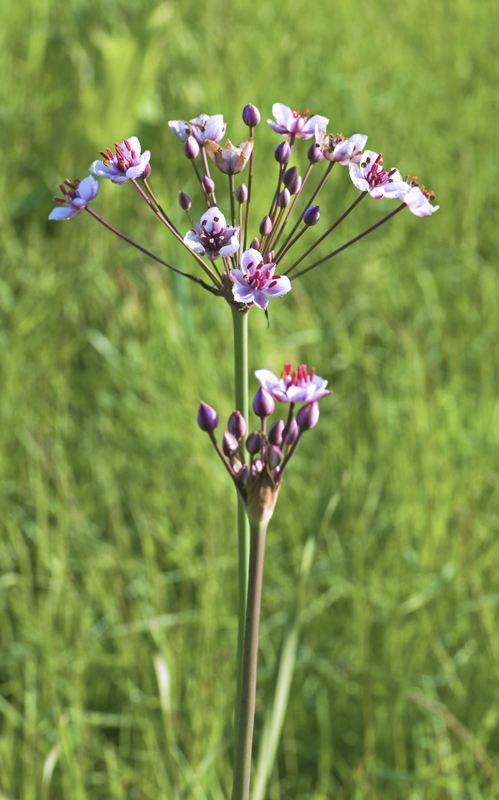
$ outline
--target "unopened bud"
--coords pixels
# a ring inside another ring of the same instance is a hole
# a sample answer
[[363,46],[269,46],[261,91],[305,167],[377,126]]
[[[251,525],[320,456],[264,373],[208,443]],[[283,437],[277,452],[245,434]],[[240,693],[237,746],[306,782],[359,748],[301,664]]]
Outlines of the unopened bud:
[[192,136],[188,136],[188,137],[184,144],[184,154],[189,160],[193,160],[199,155],[200,149],[199,145],[196,139]]
[[250,245],[250,248],[253,249],[260,250],[260,243],[258,239],[258,238],[255,237],[252,241]]
[[218,426],[218,416],[216,411],[212,407],[201,401],[197,418],[198,426],[204,431],[210,433]]
[[152,170],[150,164],[151,163],[147,163],[144,169],[144,171],[141,177],[145,179],[147,179],[150,175]]
[[277,200],[277,206],[280,208],[285,208],[289,205],[290,199],[290,193],[288,188],[284,188],[279,194]]
[[309,226],[313,226],[317,224],[320,218],[320,206],[311,206],[304,212],[303,219],[305,225]]
[[262,459],[258,458],[253,462],[252,467],[252,475],[256,475],[263,470],[264,466],[264,461],[263,463]]
[[269,468],[273,469],[279,465],[282,459],[282,455],[281,451],[278,447],[273,445],[269,445],[266,449],[265,455]]
[[298,434],[298,427],[296,419],[293,417],[289,425],[285,427],[283,434],[283,440],[284,444],[288,445],[292,445],[296,439]]
[[185,211],[189,210],[190,209],[192,204],[190,198],[185,192],[181,191],[179,194],[179,204],[181,208]]
[[316,142],[311,145],[309,149],[307,154],[309,160],[312,164],[319,163],[324,157],[319,144]]
[[240,412],[236,410],[230,416],[228,422],[228,428],[229,432],[235,436],[239,441],[246,433],[246,424],[243,416]]
[[263,256],[263,262],[264,264],[268,264],[273,263],[274,256],[274,252],[273,250]]
[[215,190],[215,183],[213,179],[209,176],[205,174],[202,180],[202,183],[204,191],[208,194],[213,193]]
[[273,227],[271,218],[267,214],[263,219],[260,225],[259,231],[262,236],[269,235],[272,231]]
[[299,193],[301,189],[302,185],[302,179],[298,174],[292,184],[288,187],[291,195],[295,195]]
[[225,432],[223,439],[222,447],[224,454],[228,457],[232,457],[238,452],[239,448],[239,444],[236,438],[233,434],[229,432]]
[[258,125],[260,121],[261,117],[260,113],[257,107],[256,107],[251,104],[247,104],[243,110],[242,118],[245,124],[249,127],[254,127]]
[[268,391],[261,387],[260,387],[255,395],[252,406],[255,414],[261,418],[265,418],[273,413],[275,409],[275,402],[272,396]]
[[236,194],[236,198],[239,203],[242,204],[247,202],[248,198],[248,190],[245,184],[241,184],[237,190]]
[[261,434],[255,431],[249,435],[246,441],[246,448],[251,455],[255,455],[261,451]]
[[320,414],[318,401],[316,400],[302,407],[299,411],[296,418],[297,424],[302,432],[312,429],[318,422]]
[[251,474],[251,470],[249,465],[245,464],[246,465],[243,465],[238,474],[238,477],[242,482],[244,484],[247,482]]
[[287,164],[290,158],[291,154],[291,149],[289,144],[287,141],[283,141],[276,147],[275,151],[274,156],[277,162],[281,164]]
[[284,172],[283,178],[283,182],[284,186],[289,187],[297,177],[297,169],[295,165]]
[[271,426],[268,432],[268,437],[269,443],[278,447],[282,444],[283,440],[283,436],[284,424],[283,420],[278,420]]

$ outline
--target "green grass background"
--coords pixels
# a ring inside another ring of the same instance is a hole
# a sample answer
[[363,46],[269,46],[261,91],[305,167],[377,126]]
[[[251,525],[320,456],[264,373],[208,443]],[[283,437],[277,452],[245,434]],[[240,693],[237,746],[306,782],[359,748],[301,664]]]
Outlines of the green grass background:
[[[240,110],[253,101],[267,118],[275,101],[328,116],[332,131],[369,133],[368,145],[433,189],[442,209],[428,220],[406,214],[298,282],[289,296],[271,304],[271,328],[257,309],[250,314],[250,367],[280,370],[284,361],[305,362],[329,379],[335,394],[323,401],[319,427],[306,437],[289,469],[269,532],[262,614],[255,754],[271,699],[282,644],[299,617],[300,629],[289,702],[265,797],[271,800],[487,800],[499,796],[499,639],[497,631],[499,532],[499,383],[497,231],[498,9],[494,0],[331,2],[166,2],[119,0],[28,0],[0,8],[1,271],[0,276],[0,638],[0,797],[4,800],[159,800],[222,800],[230,795],[236,604],[235,498],[230,482],[194,421],[200,398],[218,408],[223,425],[232,408],[232,336],[229,307],[124,247],[85,214],[65,224],[48,222],[52,196],[63,178],[82,178],[101,148],[134,133],[152,152],[152,185],[179,225],[178,190],[195,191],[195,182],[166,121],[223,112],[233,142],[246,136]],[[130,187],[102,183],[94,207],[111,222],[168,259],[186,263]],[[279,140],[264,123],[257,129],[257,197],[262,215],[275,180],[271,150]],[[336,169],[322,199],[321,231],[356,197],[345,170]],[[366,199],[331,244],[335,246],[379,219],[394,206]],[[306,541],[315,550],[306,580],[301,565]]]

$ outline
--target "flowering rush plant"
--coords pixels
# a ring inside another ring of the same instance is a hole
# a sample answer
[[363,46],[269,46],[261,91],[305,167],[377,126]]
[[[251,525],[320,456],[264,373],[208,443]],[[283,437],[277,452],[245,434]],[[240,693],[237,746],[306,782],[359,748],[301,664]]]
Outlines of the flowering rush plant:
[[[253,307],[267,314],[270,302],[289,293],[295,280],[328,261],[407,208],[418,218],[435,213],[434,195],[413,177],[403,178],[397,167],[386,168],[382,153],[366,148],[368,136],[357,132],[348,136],[328,131],[329,120],[325,116],[298,111],[276,102],[267,123],[279,138],[270,159],[275,163],[275,185],[265,208],[255,211],[252,204],[255,132],[261,120],[259,109],[248,103],[241,115],[248,134],[237,146],[225,138],[226,126],[222,114],[168,122],[171,131],[194,171],[205,213],[193,219],[191,198],[181,189],[177,200],[186,217],[185,227],[176,226],[151,187],[151,151],[143,151],[136,135],[99,152],[102,158],[91,163],[89,176],[80,181],[64,180],[49,220],[69,219],[85,211],[106,229],[157,262],[193,282],[230,306],[233,320],[235,369],[235,408],[220,446],[214,433],[219,421],[214,409],[202,402],[198,414],[198,426],[208,433],[237,490],[238,502],[239,582],[239,614],[235,727],[236,753],[233,800],[247,800],[249,793],[259,615],[265,532],[274,510],[285,470],[303,434],[318,424],[320,400],[328,395],[327,382],[302,365],[294,371],[288,363],[279,377],[267,369],[256,370],[260,386],[252,405],[261,425],[246,438],[248,419],[248,313]],[[186,259],[196,267],[194,271],[175,265],[131,239],[90,207],[98,192],[98,178],[108,179],[115,184],[131,183],[157,219],[185,249]],[[315,261],[313,252],[351,214],[363,198],[394,200],[398,205],[378,222]],[[318,199],[335,166],[349,170],[354,198],[337,219],[324,221]],[[275,403],[289,405],[287,420],[278,420],[267,429],[267,419],[275,411]],[[306,148],[308,166],[303,175],[294,162],[298,148]],[[224,183],[228,193],[221,199]]]

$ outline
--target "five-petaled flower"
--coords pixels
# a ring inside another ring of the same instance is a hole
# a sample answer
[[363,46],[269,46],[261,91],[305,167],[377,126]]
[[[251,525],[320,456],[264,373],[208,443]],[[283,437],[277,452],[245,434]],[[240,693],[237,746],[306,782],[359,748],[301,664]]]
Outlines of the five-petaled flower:
[[50,220],[61,220],[68,219],[78,214],[85,209],[87,203],[95,198],[99,187],[98,180],[91,176],[89,176],[80,182],[76,180],[72,185],[74,188],[67,192],[61,187],[64,190],[65,198],[54,198],[54,201],[58,203],[58,207],[54,208],[49,217]]
[[242,254],[241,269],[233,269],[230,274],[234,281],[232,289],[234,299],[240,303],[253,303],[262,310],[266,310],[270,298],[284,295],[291,290],[291,283],[287,276],[275,275],[276,265],[272,263],[264,264],[262,256],[258,250],[251,248]]
[[142,176],[148,167],[151,155],[150,151],[145,151],[141,156],[141,146],[137,137],[133,136],[124,140],[121,144],[115,143],[116,154],[114,154],[110,148],[107,148],[107,152],[101,151],[105,161],[96,160],[92,164],[89,170],[100,177],[110,178],[113,183],[119,184]]
[[184,238],[184,242],[195,252],[213,261],[220,257],[229,257],[238,251],[240,245],[238,240],[239,228],[227,226],[225,217],[217,207],[211,207],[201,218],[200,223],[193,223],[194,231],[189,231]]
[[207,139],[217,142],[223,137],[226,129],[226,125],[221,114],[210,116],[203,114],[199,117],[188,121],[176,120],[169,121],[169,126],[173,134],[182,141],[185,142],[189,136],[193,136],[200,145],[204,144]]
[[306,365],[302,365],[296,370],[292,371],[292,363],[286,363],[280,379],[269,369],[256,370],[255,374],[263,389],[270,393],[278,401],[284,403],[310,403],[319,400],[332,392],[326,388],[328,381],[315,374],[315,368],[312,368],[309,375]]
[[274,131],[288,138],[292,136],[302,139],[309,139],[315,134],[316,124],[326,129],[329,120],[323,116],[315,115],[307,120],[309,112],[308,110],[302,113],[280,103],[274,103],[272,111],[275,121],[268,119],[267,122]]
[[219,145],[214,141],[206,139],[206,151],[219,170],[225,174],[238,174],[243,170],[253,150],[253,139],[249,138],[241,142],[238,146],[234,146],[229,139],[223,147]]
[[385,198],[402,198],[409,191],[410,187],[403,179],[399,171],[394,168],[388,172],[384,171],[382,155],[367,149],[363,154],[360,164],[350,164],[349,169],[351,178],[354,184],[360,191],[367,192],[375,199]]
[[323,155],[326,159],[333,162],[337,162],[341,165],[348,166],[353,163],[358,165],[362,156],[362,151],[365,146],[368,136],[367,135],[355,134],[348,138],[339,133],[335,138],[332,134],[328,134],[325,127],[317,125],[315,131],[315,137]]

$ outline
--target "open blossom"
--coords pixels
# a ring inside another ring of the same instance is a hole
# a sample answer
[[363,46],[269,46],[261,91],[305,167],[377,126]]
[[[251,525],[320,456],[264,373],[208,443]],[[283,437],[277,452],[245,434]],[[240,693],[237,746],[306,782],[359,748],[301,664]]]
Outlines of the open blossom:
[[291,283],[287,276],[275,275],[276,264],[265,264],[259,251],[251,248],[243,253],[241,264],[242,269],[233,269],[230,274],[234,282],[232,289],[234,299],[241,303],[253,303],[264,311],[268,307],[269,298],[283,295],[291,290]]
[[206,151],[219,170],[225,174],[238,174],[243,170],[252,153],[254,140],[250,138],[241,142],[236,148],[229,139],[223,147],[219,145],[214,141],[206,139]]
[[114,155],[109,147],[106,152],[100,151],[104,157],[104,161],[95,160],[92,164],[89,170],[100,177],[110,178],[113,183],[123,183],[132,178],[137,178],[142,176],[148,167],[151,155],[150,151],[145,151],[141,156],[141,146],[137,137],[133,136],[124,140],[121,144],[115,143],[116,152]]
[[409,190],[401,199],[409,208],[412,213],[419,217],[429,216],[439,209],[439,206],[433,206],[430,201],[435,199],[434,193],[425,189],[424,185],[418,185],[416,176],[410,179],[408,176],[407,181]]
[[280,103],[274,103],[272,111],[275,121],[268,119],[267,122],[274,131],[286,137],[296,136],[297,138],[308,139],[314,135],[317,124],[326,129],[329,120],[324,117],[319,115],[315,115],[308,119],[309,110],[302,113],[295,111],[288,107]]
[[201,218],[200,223],[193,223],[194,231],[189,231],[184,238],[184,241],[191,249],[210,260],[215,260],[220,257],[229,257],[239,250],[239,227],[228,227],[224,216],[217,207],[211,207]]
[[99,185],[97,180],[92,175],[79,182],[75,181],[73,185],[77,187],[65,193],[65,198],[53,198],[59,205],[54,209],[49,216],[49,220],[59,220],[68,219],[78,214],[85,209],[87,203],[94,199],[97,194]]
[[299,402],[310,403],[319,400],[332,392],[326,388],[328,381],[315,374],[315,368],[312,368],[309,375],[306,365],[302,365],[296,370],[292,371],[292,364],[287,363],[279,379],[271,370],[265,369],[257,370],[255,374],[263,389],[270,393],[277,401],[284,403],[295,403]]
[[361,161],[362,151],[368,139],[368,135],[355,134],[348,138],[339,133],[335,138],[332,134],[328,134],[325,127],[317,125],[315,131],[315,137],[323,155],[327,160],[338,163],[344,166],[348,166],[352,163],[357,164]]
[[185,142],[189,136],[193,136],[199,144],[204,144],[207,139],[217,142],[223,137],[226,129],[226,125],[221,114],[210,116],[203,114],[199,117],[186,121],[177,120],[169,121],[169,127],[176,137]]
[[367,192],[375,199],[385,198],[401,198],[408,192],[410,187],[403,179],[399,171],[394,168],[388,172],[384,171],[382,155],[367,149],[363,154],[360,164],[353,164],[349,165],[350,176],[354,184],[360,191]]

